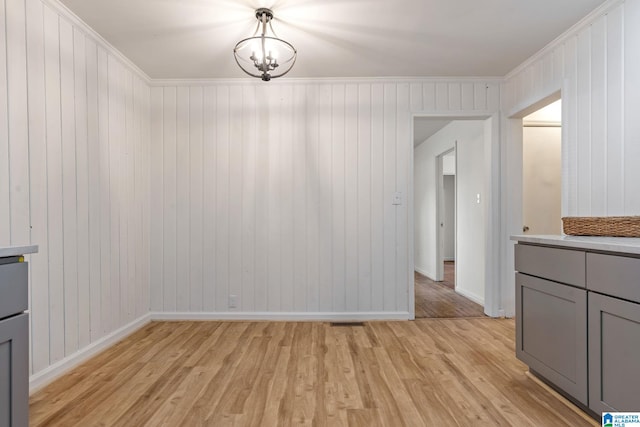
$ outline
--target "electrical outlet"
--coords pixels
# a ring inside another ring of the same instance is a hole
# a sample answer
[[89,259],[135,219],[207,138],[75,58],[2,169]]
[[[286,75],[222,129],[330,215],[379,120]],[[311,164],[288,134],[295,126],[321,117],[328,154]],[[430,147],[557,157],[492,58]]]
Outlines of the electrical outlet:
[[236,295],[229,295],[228,303],[228,307],[231,308],[237,308],[238,306],[238,296]]

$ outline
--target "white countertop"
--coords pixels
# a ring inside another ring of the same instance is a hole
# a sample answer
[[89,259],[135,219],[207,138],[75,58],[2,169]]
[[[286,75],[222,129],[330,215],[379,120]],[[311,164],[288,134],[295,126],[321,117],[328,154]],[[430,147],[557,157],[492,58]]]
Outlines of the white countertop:
[[614,252],[632,254],[640,254],[640,238],[612,237],[586,236],[552,235],[512,235],[511,240],[529,243],[593,250]]
[[4,247],[0,247],[0,258],[5,257],[10,257],[19,256],[27,254],[38,253],[38,245],[31,245],[29,246],[24,246]]

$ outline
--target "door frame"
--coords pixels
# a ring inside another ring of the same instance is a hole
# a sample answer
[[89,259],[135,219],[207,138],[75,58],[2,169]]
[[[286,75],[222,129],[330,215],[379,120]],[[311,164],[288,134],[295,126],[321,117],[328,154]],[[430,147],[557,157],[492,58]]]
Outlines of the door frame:
[[[501,236],[506,241],[513,235],[521,235],[523,225],[522,202],[523,193],[522,189],[523,163],[523,117],[559,99],[565,98],[570,99],[571,91],[569,82],[566,78],[560,87],[552,88],[543,95],[504,113],[504,118],[501,130],[503,135],[504,147],[504,160],[502,164],[502,217]],[[515,316],[515,277],[513,273],[514,257],[514,244],[506,244],[501,254],[502,266],[500,281],[503,285],[503,306],[506,316],[511,317]],[[569,167],[568,161],[569,157],[567,142],[568,127],[563,125],[561,135],[561,162],[562,168],[561,199],[561,212],[563,216],[567,214],[568,189],[565,174]],[[567,102],[562,102],[562,124],[567,123]]]
[[483,186],[485,195],[484,199],[485,219],[485,265],[483,273],[485,281],[485,291],[484,310],[485,314],[491,317],[499,317],[504,315],[504,311],[501,306],[502,299],[500,251],[501,227],[501,199],[500,195],[501,181],[501,153],[500,149],[501,127],[500,112],[459,111],[450,113],[414,112],[410,115],[410,137],[407,141],[409,148],[409,193],[408,197],[409,235],[408,295],[410,319],[415,319],[415,285],[414,274],[415,270],[414,247],[415,234],[414,211],[414,147],[413,143],[414,131],[414,119],[419,117],[456,120],[484,120],[484,157],[483,162],[486,173]]

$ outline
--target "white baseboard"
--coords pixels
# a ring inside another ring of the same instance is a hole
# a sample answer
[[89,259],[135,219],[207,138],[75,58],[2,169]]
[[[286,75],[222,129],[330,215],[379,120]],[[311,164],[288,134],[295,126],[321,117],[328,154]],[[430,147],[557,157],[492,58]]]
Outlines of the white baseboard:
[[295,312],[153,312],[149,314],[152,321],[177,321],[192,320],[196,321],[219,320],[250,321],[363,321],[386,320],[409,320],[411,317],[409,312],[343,312],[339,313],[325,312],[311,312],[307,313]]
[[484,307],[484,298],[482,298],[474,294],[467,291],[456,286],[455,291],[466,298],[481,305]]
[[419,273],[425,276],[431,280],[435,281],[434,276],[430,273],[418,267],[414,267],[414,270]]
[[29,380],[29,388],[30,394],[35,392],[82,363],[98,353],[108,348],[117,342],[137,331],[151,321],[151,316],[147,314],[92,343],[86,347],[31,376]]

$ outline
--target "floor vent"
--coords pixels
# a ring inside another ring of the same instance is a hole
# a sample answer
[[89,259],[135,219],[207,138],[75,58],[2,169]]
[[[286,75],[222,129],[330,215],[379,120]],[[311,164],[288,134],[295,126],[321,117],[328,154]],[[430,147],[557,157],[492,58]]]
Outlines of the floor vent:
[[360,327],[365,326],[364,322],[332,322],[331,321],[330,326],[335,327]]

